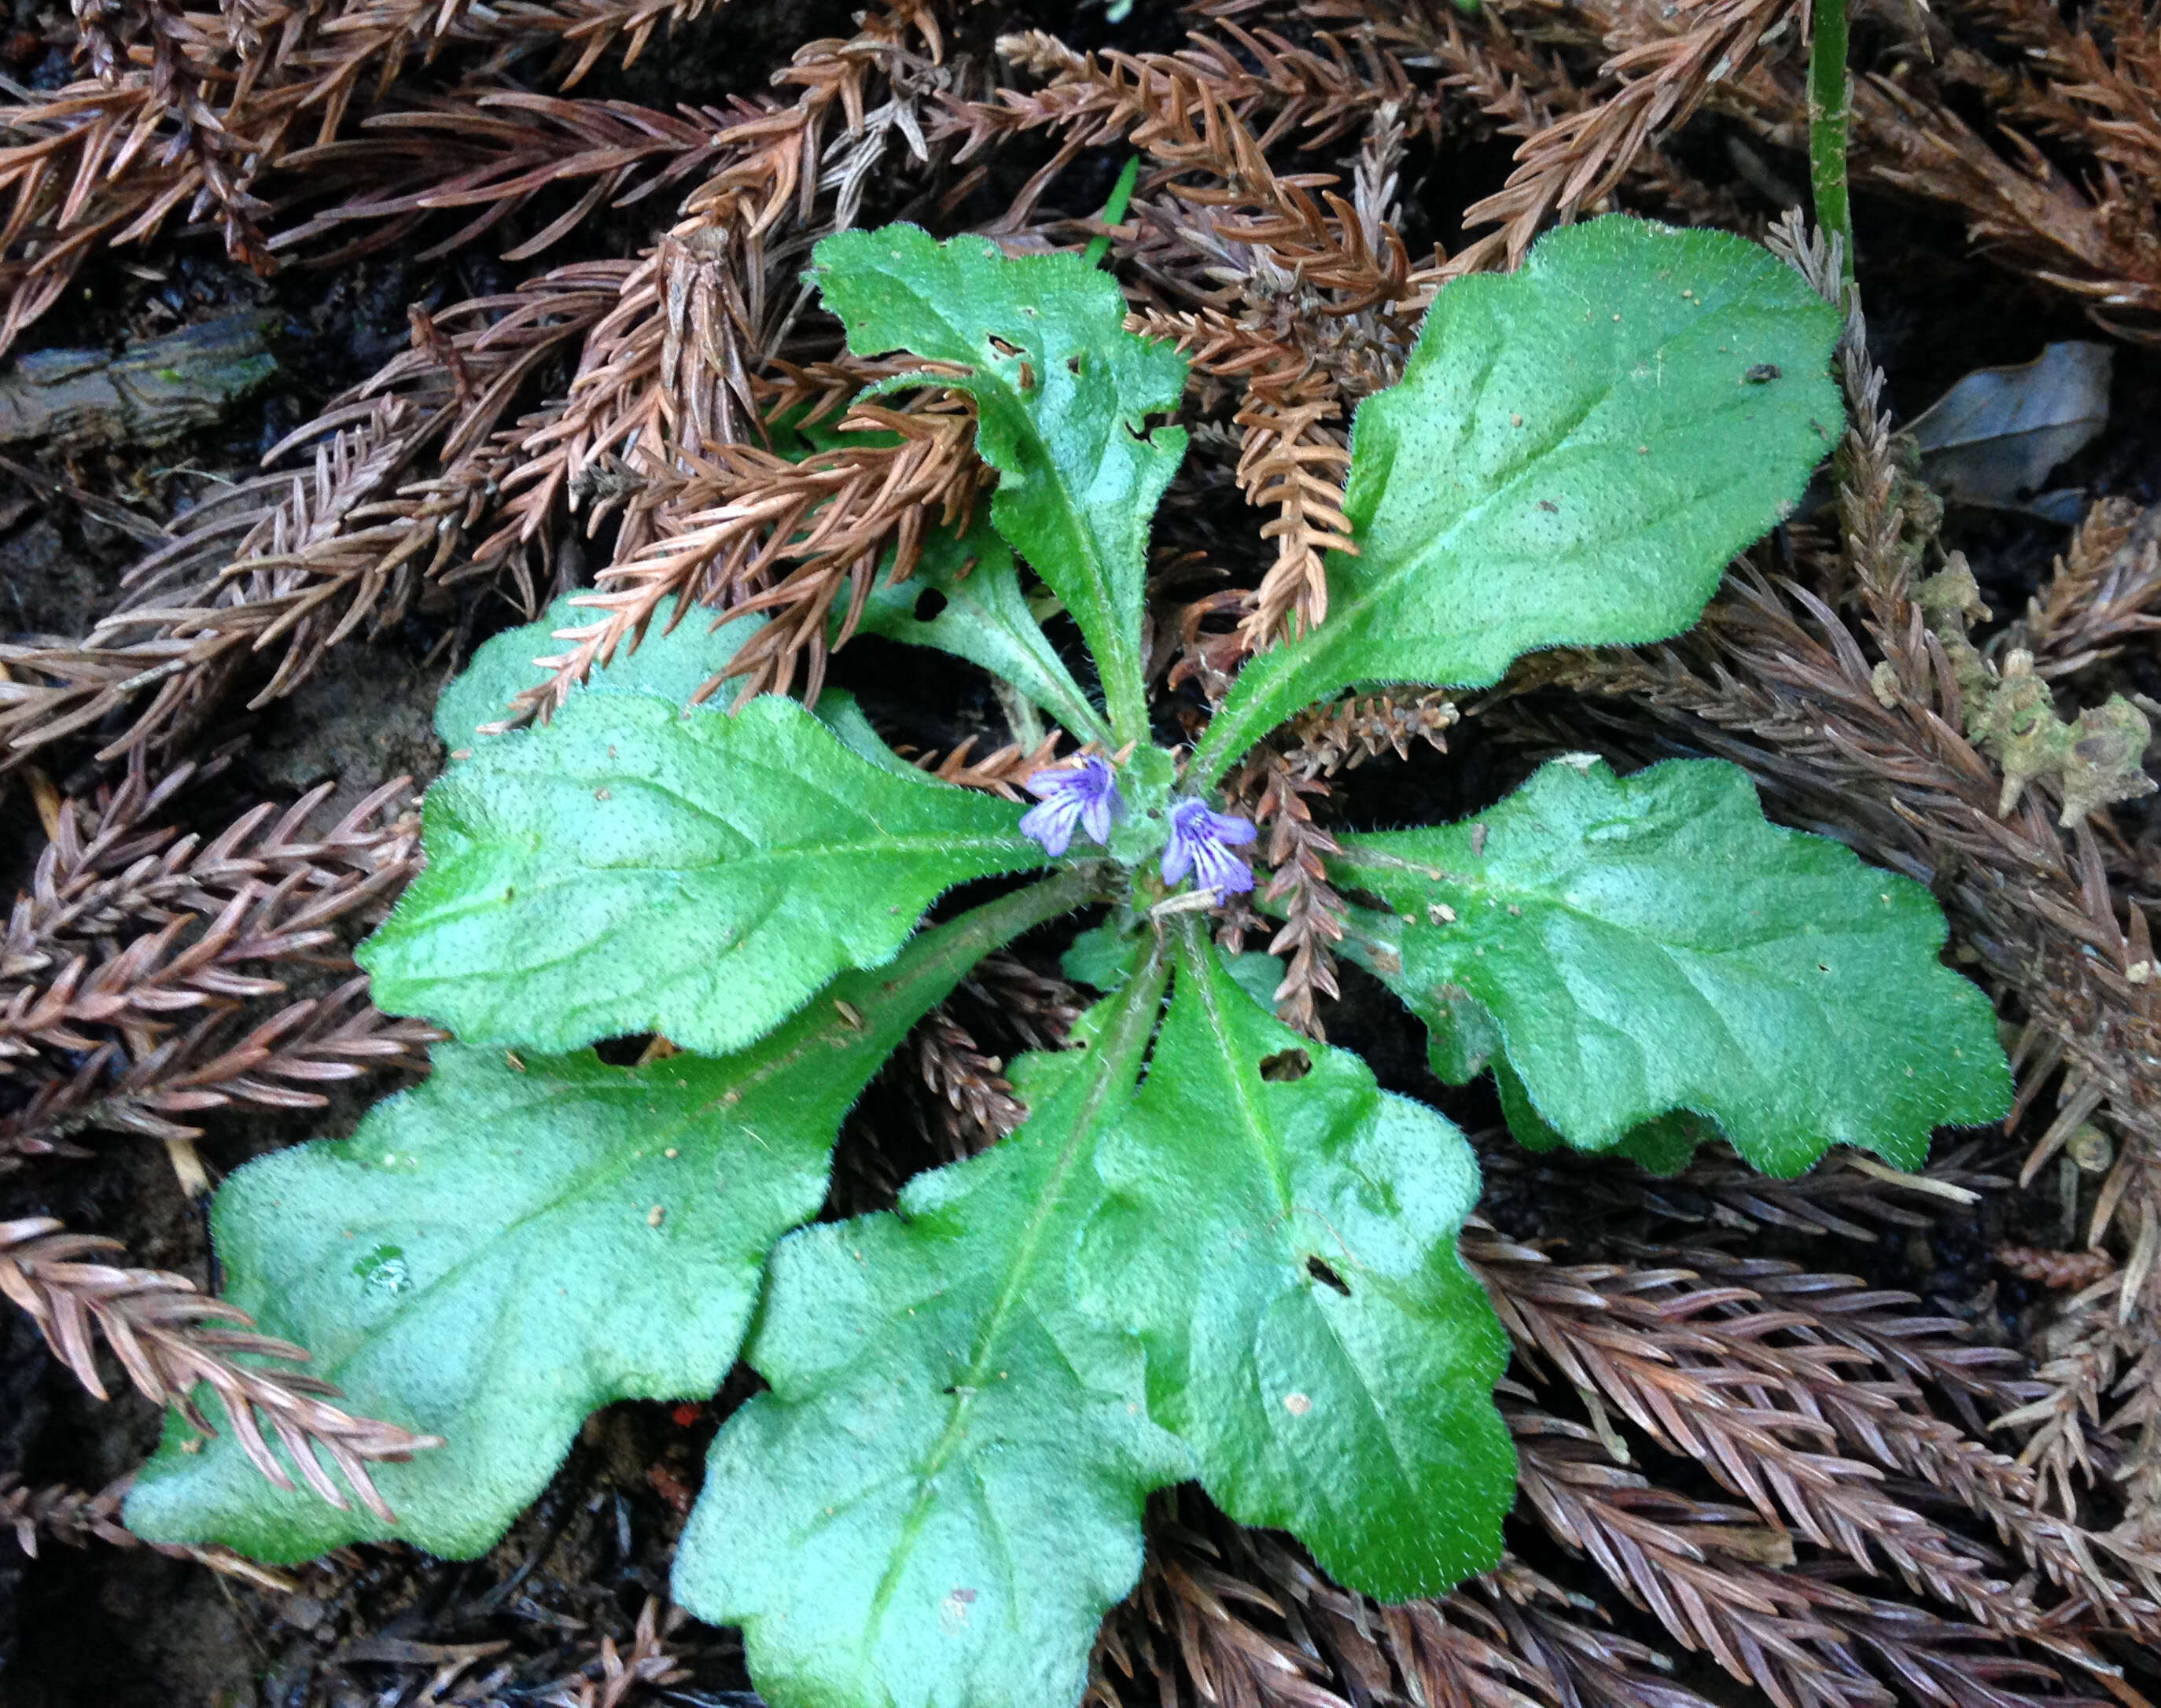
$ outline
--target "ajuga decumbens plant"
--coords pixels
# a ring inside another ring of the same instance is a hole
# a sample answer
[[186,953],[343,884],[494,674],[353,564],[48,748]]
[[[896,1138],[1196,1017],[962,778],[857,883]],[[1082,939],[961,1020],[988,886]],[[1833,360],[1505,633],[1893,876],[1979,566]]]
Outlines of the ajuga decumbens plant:
[[[484,734],[546,626],[492,643],[442,707],[454,762],[425,801],[425,870],[362,953],[380,1005],[449,1028],[427,1082],[376,1107],[351,1140],[303,1146],[242,1169],[221,1191],[215,1228],[234,1303],[313,1351],[353,1405],[447,1444],[378,1472],[397,1523],[267,1487],[233,1440],[177,1417],[127,1507],[138,1533],[289,1561],[391,1534],[450,1556],[484,1551],[544,1486],[589,1412],[617,1398],[706,1397],[742,1358],[766,1384],[721,1429],[675,1565],[675,1597],[700,1618],[742,1627],[752,1676],[776,1705],[1071,1704],[1102,1615],[1135,1585],[1149,1492],[1193,1479],[1239,1522],[1288,1530],[1343,1585],[1391,1601],[1440,1592],[1496,1562],[1515,1459],[1494,1400],[1506,1337],[1455,1244],[1480,1188],[1473,1153],[1451,1122],[1270,1012],[1275,964],[1217,945],[1211,912],[1253,889],[1248,823],[1222,779],[1286,721],[1361,685],[1486,685],[1529,648],[1669,638],[1695,621],[1731,558],[1783,515],[1841,430],[1834,310],[1758,246],[1610,217],[1548,236],[1515,275],[1466,277],[1440,291],[1402,382],[1360,407],[1345,508],[1358,549],[1330,560],[1327,617],[1249,660],[1190,751],[1160,744],[1144,666],[1143,576],[1152,514],[1182,457],[1180,356],[1126,332],[1117,284],[1075,255],[1019,257],[904,226],[828,237],[811,275],[859,357],[905,353],[923,367],[883,383],[965,392],[997,487],[987,519],[927,549],[911,586],[872,594],[864,626],[973,660],[1035,705],[1078,746],[1028,778],[1033,807],[950,785],[898,760],[844,695],[685,706],[752,616],[709,638],[691,621],[597,674],[544,726]],[[1677,1166],[1712,1132],[1768,1173],[1798,1174],[1837,1142],[1916,1166],[1935,1127],[2000,1116],[2010,1087],[1988,1002],[1939,959],[1945,928],[1929,894],[1829,841],[1768,824],[1745,773],[1724,762],[1670,761],[1626,777],[1580,754],[1554,761],[1474,822],[1343,836],[1328,876],[1350,903],[1343,944],[1425,1021],[1445,1079],[1493,1070],[1518,1137]],[[1014,1065],[1026,1122],[988,1152],[916,1178],[893,1212],[818,1223],[839,1123],[883,1061],[984,955],[1065,914],[1103,904],[1067,965],[1101,994],[1065,1047]],[[1100,693],[1039,624],[1055,608],[1078,627]],[[677,1047],[613,1066],[591,1046],[643,1034]],[[942,892],[987,879],[993,898],[924,923]]]

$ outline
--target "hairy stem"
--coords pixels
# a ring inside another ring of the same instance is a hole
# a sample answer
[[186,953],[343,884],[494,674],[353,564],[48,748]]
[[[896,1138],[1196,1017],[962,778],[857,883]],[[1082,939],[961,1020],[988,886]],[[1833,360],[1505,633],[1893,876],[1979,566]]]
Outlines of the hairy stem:
[[1847,163],[1850,111],[1849,31],[1846,0],[1815,0],[1810,65],[1809,142],[1812,195],[1816,224],[1826,233],[1836,235],[1842,247],[1844,283],[1850,287],[1854,279],[1854,249],[1848,192]]

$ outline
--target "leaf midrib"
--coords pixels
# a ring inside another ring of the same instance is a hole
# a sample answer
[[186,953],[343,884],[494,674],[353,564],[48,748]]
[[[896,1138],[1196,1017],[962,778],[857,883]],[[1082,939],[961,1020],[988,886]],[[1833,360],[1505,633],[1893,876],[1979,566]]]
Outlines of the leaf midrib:
[[[1793,933],[1755,938],[1746,942],[1709,947],[1653,936],[1646,928],[1632,925],[1571,902],[1554,890],[1475,877],[1377,849],[1369,844],[1347,843],[1329,863],[1374,870],[1394,870],[1423,879],[1450,884],[1484,898],[1523,898],[1549,913],[1563,914],[1623,935],[1669,959],[1681,954],[1722,961],[1747,950],[1799,941]],[[1810,920],[1810,935],[1838,937],[1864,943],[1880,933],[1830,932],[1824,930],[1824,920]],[[1438,930],[1411,921],[1414,930]],[[1783,984],[1787,981],[1766,978],[1766,982]]]
[[1122,987],[1120,1005],[1095,1044],[1088,1087],[1060,1145],[1059,1153],[1016,1246],[1004,1284],[977,1337],[975,1351],[956,1392],[945,1427],[922,1463],[915,1500],[901,1524],[899,1539],[872,1598],[866,1630],[880,1627],[931,1506],[933,1485],[965,1437],[966,1419],[995,1361],[992,1351],[1027,1287],[1044,1232],[1063,1205],[1063,1186],[1076,1168],[1104,1100],[1135,1067],[1153,1025],[1161,996],[1160,974],[1153,965],[1136,971]]
[[[1627,376],[1611,379],[1571,421],[1563,435],[1549,440],[1536,456],[1512,466],[1500,483],[1486,497],[1465,506],[1424,545],[1383,575],[1367,575],[1373,566],[1370,555],[1352,560],[1359,579],[1367,584],[1341,598],[1332,586],[1328,623],[1311,633],[1312,651],[1280,668],[1284,675],[1294,676],[1330,655],[1330,641],[1346,635],[1372,606],[1416,573],[1429,572],[1436,563],[1458,555],[1455,543],[1466,529],[1483,518],[1534,473],[1537,464],[1570,448],[1581,424],[1618,393]],[[1213,724],[1194,763],[1198,774],[1213,777],[1244,752],[1220,752],[1211,740]],[[1462,412],[1466,426],[1476,421],[1477,404],[1491,382],[1498,362],[1490,360],[1478,372],[1471,404]],[[1687,338],[1693,329],[1684,329],[1676,338]],[[1289,655],[1288,647],[1267,656]],[[1242,733],[1235,726],[1230,733],[1235,740]]]
[[[969,372],[948,382],[970,388],[996,387],[996,400],[1002,413],[1019,422],[1019,436],[1031,443],[1052,487],[1070,539],[1078,544],[1098,609],[1097,634],[1091,637],[1112,723],[1121,740],[1146,739],[1145,711],[1138,702],[1127,705],[1139,677],[1138,654],[1119,620],[1113,580],[1107,572],[1093,532],[1046,435],[1039,429],[1023,393],[994,363],[986,367],[965,327],[954,320],[939,304],[912,292],[924,314],[945,330],[953,341],[945,356],[932,358],[966,364]],[[1109,461],[1123,417],[1122,406],[1112,412],[1112,435],[1105,436],[1099,461]],[[1056,360],[1045,325],[1043,357],[1046,367]],[[1029,478],[1029,471],[1000,469],[1002,490],[1007,477]],[[1045,574],[1045,565],[1034,562],[1038,574]]]
[[[1054,489],[1070,541],[1077,543],[1096,610],[1094,627],[1099,632],[1090,638],[1113,723],[1119,738],[1130,741],[1146,732],[1131,728],[1136,708],[1123,703],[1131,697],[1127,690],[1138,678],[1138,658],[1120,619],[1114,580],[1099,549],[1096,534],[1044,434],[1037,430],[1016,391],[1008,385],[1004,400],[1012,412],[1020,415]],[[1046,565],[1031,559],[1035,571],[1049,580]],[[1109,461],[1113,440],[1107,437],[1101,456]],[[1023,475],[1018,471],[1001,471],[1002,482],[1009,474]]]
[[[1299,1211],[1284,1169],[1279,1146],[1272,1141],[1271,1130],[1254,1101],[1252,1086],[1261,1082],[1243,1071],[1243,1055],[1220,1005],[1218,985],[1198,958],[1213,951],[1195,926],[1185,928],[1181,976],[1190,971],[1202,1001],[1216,1054],[1230,1067],[1226,1075],[1237,1101],[1240,1122],[1273,1189],[1278,1213],[1271,1221],[1276,1231],[1286,1226]],[[1416,1454],[1408,1450],[1393,1411],[1381,1402],[1355,1351],[1315,1299],[1315,1314],[1346,1369],[1355,1376],[1357,1392],[1378,1433],[1386,1442],[1403,1487],[1415,1491],[1426,1487]],[[1363,1275],[1367,1270],[1333,1226],[1338,1247],[1347,1263]],[[1299,1515],[1293,1512],[1284,1516],[1294,1521]]]
[[[786,862],[861,857],[867,853],[898,850],[912,854],[934,854],[949,851],[1018,855],[1040,860],[1041,850],[1026,839],[992,836],[940,837],[926,835],[918,837],[877,838],[856,844],[830,843],[799,844],[743,853],[725,852],[693,862],[615,865],[575,865],[570,871],[580,874],[620,872],[633,876],[673,877],[707,874],[719,868],[759,867]],[[476,841],[437,868],[449,872],[466,860],[508,849],[515,851],[522,838],[494,841]],[[495,897],[476,897],[468,910],[500,906]],[[443,906],[434,917],[455,919],[464,910]],[[561,887],[560,880],[544,888]]]

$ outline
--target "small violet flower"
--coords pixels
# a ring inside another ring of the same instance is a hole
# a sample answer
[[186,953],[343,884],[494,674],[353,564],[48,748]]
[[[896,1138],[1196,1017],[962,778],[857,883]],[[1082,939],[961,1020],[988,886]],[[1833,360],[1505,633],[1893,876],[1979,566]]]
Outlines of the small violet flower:
[[1111,765],[1103,758],[1091,755],[1071,765],[1038,771],[1023,785],[1042,802],[1023,817],[1019,829],[1054,857],[1065,854],[1078,826],[1098,844],[1107,844],[1114,818],[1123,813],[1123,805]]
[[1175,883],[1191,872],[1198,886],[1223,894],[1248,893],[1254,888],[1254,878],[1246,862],[1229,851],[1229,847],[1253,842],[1258,834],[1254,825],[1242,818],[1214,812],[1200,799],[1188,797],[1175,803],[1170,812],[1171,834],[1161,860],[1161,872],[1165,883]]

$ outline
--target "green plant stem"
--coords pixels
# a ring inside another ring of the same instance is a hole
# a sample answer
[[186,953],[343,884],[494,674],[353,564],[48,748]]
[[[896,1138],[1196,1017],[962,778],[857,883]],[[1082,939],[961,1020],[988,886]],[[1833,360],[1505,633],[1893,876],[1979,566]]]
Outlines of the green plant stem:
[[[1138,155],[1129,157],[1100,216],[1106,226],[1122,223],[1138,181],[1141,162]],[[1084,253],[1084,259],[1091,267],[1100,266],[1109,253],[1110,241],[1108,236],[1099,236],[1091,241]]]
[[1810,148],[1812,195],[1816,223],[1822,232],[1836,235],[1841,244],[1843,280],[1849,287],[1854,279],[1854,250],[1849,200],[1847,161],[1850,119],[1849,31],[1846,0],[1815,0],[1810,70]]

